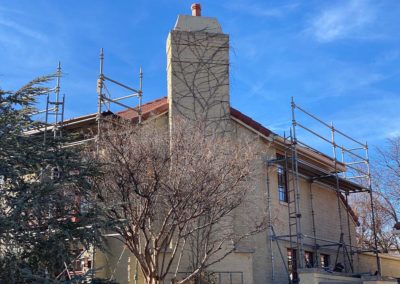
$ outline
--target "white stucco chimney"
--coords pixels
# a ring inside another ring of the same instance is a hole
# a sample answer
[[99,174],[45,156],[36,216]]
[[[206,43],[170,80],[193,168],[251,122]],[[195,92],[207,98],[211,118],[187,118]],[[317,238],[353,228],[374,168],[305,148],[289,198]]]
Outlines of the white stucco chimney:
[[175,117],[182,116],[191,120],[202,120],[214,131],[226,131],[229,123],[229,36],[223,33],[217,18],[202,17],[200,4],[192,4],[192,16],[179,15],[175,26],[168,36],[166,49],[167,55],[167,74],[168,86],[169,118],[171,126]]

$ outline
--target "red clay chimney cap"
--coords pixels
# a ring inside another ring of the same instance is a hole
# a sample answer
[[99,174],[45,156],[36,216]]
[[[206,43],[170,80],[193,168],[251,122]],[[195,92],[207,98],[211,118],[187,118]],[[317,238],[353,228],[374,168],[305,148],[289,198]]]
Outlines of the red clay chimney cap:
[[194,3],[191,5],[192,15],[193,16],[201,16],[201,5],[198,3]]

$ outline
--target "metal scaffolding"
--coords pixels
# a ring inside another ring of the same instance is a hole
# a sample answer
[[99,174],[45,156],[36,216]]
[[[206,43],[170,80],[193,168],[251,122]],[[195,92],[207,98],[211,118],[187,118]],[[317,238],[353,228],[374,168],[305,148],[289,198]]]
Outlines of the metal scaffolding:
[[[97,82],[98,105],[96,118],[97,124],[97,141],[99,140],[101,133],[101,127],[102,117],[104,110],[110,112],[111,110],[111,103],[121,107],[134,111],[138,113],[138,122],[141,123],[142,121],[142,103],[143,89],[142,91],[143,83],[143,74],[141,66],[139,72],[139,89],[136,89],[129,86],[113,79],[107,76],[103,73],[104,57],[104,52],[102,47],[100,53],[100,65],[99,76]],[[117,98],[112,97],[110,92],[107,86],[106,82],[120,87],[125,90],[131,92],[128,94]],[[135,97],[138,99],[138,106],[134,108],[120,101]]]
[[[329,124],[295,103],[293,97],[291,102],[292,124],[289,137],[284,136],[282,141],[283,155],[267,161],[268,172],[270,167],[283,167],[286,183],[288,218],[288,234],[276,235],[270,220],[269,238],[276,243],[283,262],[284,262],[280,241],[288,243],[292,256],[292,265],[295,271],[290,271],[285,263],[289,282],[298,283],[297,269],[308,268],[305,264],[305,246],[311,247],[314,255],[313,266],[320,267],[318,256],[321,248],[336,247],[335,267],[340,261],[339,256],[342,257],[344,272],[354,272],[353,255],[361,251],[353,245],[350,222],[351,214],[348,199],[349,194],[363,192],[369,194],[372,213],[373,232],[375,244],[374,251],[379,275],[381,274],[381,270],[377,245],[375,222],[375,213],[372,195],[371,175],[367,143],[362,143],[334,127],[333,123]],[[337,199],[339,226],[340,231],[338,240],[331,240],[317,237],[317,228],[315,218],[313,191],[312,186],[314,182],[323,183],[335,191]],[[302,229],[302,214],[304,210],[300,205],[302,197],[300,186],[300,178],[305,178],[309,183],[312,235],[305,234]],[[298,139],[298,130],[303,131],[314,139],[328,143],[332,149],[332,155],[328,156],[318,151]],[[299,157],[299,151],[305,151],[325,157],[330,163],[330,170],[321,168]],[[309,120],[315,122],[321,127],[330,132],[330,139],[307,126],[297,119],[298,114]],[[267,173],[267,190],[268,200],[271,200],[270,177]],[[345,222],[347,226],[348,239],[345,241]],[[271,259],[273,267],[275,258],[271,249]],[[343,216],[343,205],[346,210],[346,216]],[[304,242],[309,239],[313,244]],[[352,147],[344,146],[351,143]],[[271,275],[273,281],[276,275]],[[344,143],[339,146],[339,141]],[[270,201],[267,206],[272,206]],[[341,161],[337,160],[341,155]],[[346,223],[343,217],[347,218]]]
[[[86,123],[90,126],[92,131],[84,134],[80,132],[79,138],[65,145],[65,147],[73,147],[93,141],[96,143],[98,149],[98,141],[100,140],[101,132],[105,122],[117,123],[117,121],[108,119],[113,115],[116,110],[116,107],[121,107],[133,111],[138,114],[138,123],[142,123],[142,109],[143,87],[143,74],[142,69],[140,66],[138,75],[139,81],[139,88],[136,89],[109,77],[104,74],[104,52],[102,47],[100,53],[100,65],[96,88],[97,98],[97,109],[96,113],[88,115],[78,118],[69,120],[64,123],[64,127],[69,130],[74,129],[79,129],[79,124]],[[117,97],[112,95],[111,87],[118,87],[117,93],[121,90],[129,93]],[[131,98],[137,98],[138,102],[136,106],[131,106],[133,105],[125,101]]]
[[64,118],[65,94],[61,96],[60,92],[61,78],[62,74],[61,69],[61,64],[59,61],[55,75],[56,79],[56,86],[49,89],[49,93],[46,94],[46,99],[45,108],[36,112],[32,113],[32,117],[36,117],[41,114],[44,114],[44,120],[40,121],[39,126],[40,124],[41,129],[39,129],[39,132],[43,132],[43,140],[45,144],[50,130],[53,134],[53,138],[62,137],[62,129]]
[[[137,89],[131,87],[107,76],[103,73],[104,57],[103,47],[100,52],[100,70],[97,82],[97,113],[75,121],[64,121],[64,115],[65,95],[60,96],[61,70],[61,63],[58,64],[56,75],[56,86],[50,89],[50,93],[47,94],[46,100],[45,109],[32,113],[33,117],[40,115],[44,115],[44,120],[39,123],[40,127],[33,133],[43,133],[44,144],[48,138],[50,130],[55,138],[61,138],[63,135],[63,127],[65,132],[71,130],[67,127],[75,127],[75,125],[84,122],[92,123],[95,118],[97,131],[94,136],[89,137],[78,137],[75,141],[64,144],[62,147],[74,147],[91,141],[95,141],[98,149],[98,143],[101,133],[102,123],[108,121],[106,117],[111,114],[113,105],[134,111],[138,114],[138,123],[142,122],[143,73],[141,66],[139,70],[139,88]],[[64,263],[64,270],[55,278],[67,277],[70,281],[73,276],[85,276],[87,280],[91,280],[94,276],[95,258],[96,251],[94,247],[82,250],[78,256],[70,264]],[[106,83],[112,84],[130,93],[119,97],[113,97]],[[121,101],[134,97],[138,99],[138,104],[135,108]],[[110,237],[111,235],[105,233],[104,237]]]
[[[104,51],[101,47],[100,54],[100,61],[99,76],[97,82],[97,111],[96,115],[97,131],[96,137],[82,140],[78,144],[87,142],[95,139],[97,151],[99,150],[99,141],[101,137],[101,132],[103,127],[102,123],[107,121],[106,116],[111,113],[112,115],[112,105],[114,105],[137,112],[138,116],[138,123],[142,123],[142,108],[143,86],[143,74],[141,66],[139,69],[139,86],[138,90],[107,76],[103,73],[104,69]],[[113,97],[106,83],[112,84],[130,93],[119,97]],[[138,98],[138,103],[137,107],[131,107],[130,105],[120,102],[130,98]],[[116,264],[109,280],[111,281],[114,275],[118,265],[126,249],[125,245]],[[92,266],[91,272],[94,273],[96,249],[94,247],[91,252]],[[114,234],[104,234],[103,237],[114,237]],[[135,277],[137,277],[137,273],[136,271]]]

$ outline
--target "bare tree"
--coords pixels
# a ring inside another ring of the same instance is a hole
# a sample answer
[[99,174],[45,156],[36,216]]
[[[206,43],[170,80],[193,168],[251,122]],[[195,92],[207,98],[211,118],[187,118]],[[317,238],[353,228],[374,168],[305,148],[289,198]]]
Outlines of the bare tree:
[[110,126],[103,133],[100,140],[100,154],[98,158],[104,166],[105,175],[93,181],[99,202],[103,205],[108,219],[115,223],[114,229],[122,238],[124,244],[136,257],[147,283],[158,283],[182,270],[189,271],[182,280],[175,279],[176,283],[188,283],[212,265],[220,261],[234,250],[239,241],[265,229],[265,219],[254,217],[252,222],[247,222],[245,230],[236,230],[233,221],[233,211],[246,202],[246,197],[254,188],[254,167],[257,158],[256,143],[242,139],[218,135],[206,135],[204,124],[179,120],[175,120],[172,132],[167,127],[151,123],[140,126],[118,122],[118,126]]
[[386,211],[387,213],[395,223],[398,223],[400,218],[400,157],[400,136],[393,138],[388,140],[386,147],[383,149],[377,149],[380,157],[377,170],[374,174],[377,181],[377,185],[382,196],[382,197],[387,204]]
[[[400,137],[395,137],[387,141],[386,147],[377,149],[378,156],[376,165],[373,167],[372,176],[374,192],[373,198],[375,209],[375,219],[378,245],[378,249],[384,252],[395,252],[400,253],[400,238],[393,233],[393,229],[394,225],[399,223],[400,205]],[[373,248],[372,219],[369,201],[369,197],[362,196],[355,201],[355,207],[358,211],[360,223],[358,234],[359,244],[365,248]]]

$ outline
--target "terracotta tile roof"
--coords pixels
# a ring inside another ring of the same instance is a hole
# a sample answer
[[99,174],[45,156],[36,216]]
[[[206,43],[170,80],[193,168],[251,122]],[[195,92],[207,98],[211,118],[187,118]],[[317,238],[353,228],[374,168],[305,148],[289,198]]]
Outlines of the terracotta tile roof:
[[[161,98],[142,105],[142,119],[144,120],[152,116],[160,114],[168,110],[168,102],[166,97]],[[265,136],[269,136],[273,132],[271,131],[238,110],[232,107],[230,109],[230,114],[234,117],[255,130],[265,135]],[[119,116],[127,119],[138,120],[138,112],[130,109],[125,110],[115,113]]]
[[[144,120],[152,116],[160,114],[168,110],[168,103],[166,97],[163,97],[147,103],[142,105],[142,119]],[[78,125],[75,127],[81,127],[82,124],[95,123],[97,114],[93,113],[94,114],[90,114],[74,118],[69,119],[64,121],[63,126],[69,128],[73,125]],[[114,115],[127,119],[131,119],[134,122],[138,120],[138,116],[137,107],[136,108],[123,110],[115,113],[115,114],[110,111],[104,111],[102,114],[103,116]]]
[[[157,99],[148,103],[143,104],[142,107],[142,119],[144,120],[152,116],[160,114],[168,110],[168,102],[166,97],[162,97],[162,98]],[[138,112],[134,110],[130,109],[128,109],[115,113],[119,116],[126,119],[130,119],[134,121],[138,120]],[[134,109],[138,109],[136,106]]]
[[265,135],[266,136],[268,136],[273,133],[272,131],[266,128],[262,125],[239,111],[236,109],[231,107],[230,110],[230,115],[234,117],[255,130]]
[[350,205],[346,200],[345,196],[342,196],[344,195],[340,193],[340,195],[339,195],[348,212],[353,219],[354,221],[357,225],[358,226],[360,225],[358,216],[357,215],[353,210]]

